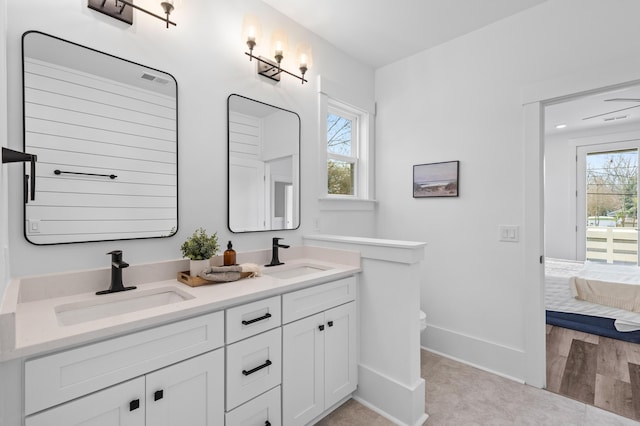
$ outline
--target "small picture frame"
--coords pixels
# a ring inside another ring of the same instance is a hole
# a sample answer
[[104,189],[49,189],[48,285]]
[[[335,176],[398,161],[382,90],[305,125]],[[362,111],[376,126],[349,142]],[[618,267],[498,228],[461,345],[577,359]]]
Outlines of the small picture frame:
[[459,161],[449,161],[447,162],[421,164],[413,166],[413,198],[419,198],[442,197],[459,197]]

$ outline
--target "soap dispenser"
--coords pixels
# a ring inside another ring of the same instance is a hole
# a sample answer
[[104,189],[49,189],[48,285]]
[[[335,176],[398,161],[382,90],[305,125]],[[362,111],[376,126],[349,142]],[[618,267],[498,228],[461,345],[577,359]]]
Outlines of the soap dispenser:
[[236,263],[236,252],[232,247],[232,243],[233,242],[229,241],[227,246],[227,250],[224,253],[223,258],[224,266],[228,266],[235,265]]

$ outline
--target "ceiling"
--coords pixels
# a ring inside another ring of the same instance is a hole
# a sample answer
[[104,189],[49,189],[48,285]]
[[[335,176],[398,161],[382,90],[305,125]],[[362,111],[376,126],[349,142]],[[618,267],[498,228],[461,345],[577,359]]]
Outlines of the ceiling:
[[[261,0],[361,62],[375,68],[381,67],[466,34],[540,4],[547,0],[341,0]],[[634,123],[640,126],[640,85],[610,92],[578,97],[545,108],[545,134],[549,135],[587,130],[592,128]],[[615,98],[639,99],[639,101],[606,101]],[[567,124],[564,129],[556,129],[557,124]]]
[[546,1],[543,0],[345,0],[263,0],[263,1],[309,30],[315,33],[356,59],[375,68],[383,66],[466,34]]
[[[545,134],[550,135],[575,132],[598,128],[613,127],[619,125],[640,125],[640,86],[636,85],[609,91],[578,97],[558,104],[550,105],[545,108]],[[563,128],[555,128],[559,125],[567,125]]]

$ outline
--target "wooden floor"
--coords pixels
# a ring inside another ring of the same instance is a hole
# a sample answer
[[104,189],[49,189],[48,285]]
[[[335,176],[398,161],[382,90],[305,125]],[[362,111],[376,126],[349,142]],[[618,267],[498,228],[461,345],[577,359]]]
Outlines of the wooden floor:
[[625,342],[554,326],[547,325],[547,360],[547,389],[551,391],[618,414],[631,419],[640,420],[640,344]]

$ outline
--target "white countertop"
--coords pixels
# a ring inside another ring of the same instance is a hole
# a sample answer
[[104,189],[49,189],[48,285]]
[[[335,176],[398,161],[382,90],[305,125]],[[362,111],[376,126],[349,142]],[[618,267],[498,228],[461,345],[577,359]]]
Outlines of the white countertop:
[[[3,336],[0,345],[0,361],[35,355],[108,338],[214,311],[353,275],[361,271],[359,252],[304,246],[282,251],[280,257],[286,266],[275,268],[289,268],[309,264],[325,269],[292,278],[277,278],[267,275],[270,268],[262,268],[263,276],[243,279],[229,283],[221,283],[192,287],[177,281],[177,271],[188,269],[188,260],[182,260],[141,265],[132,265],[132,272],[129,277],[126,270],[122,271],[125,286],[136,285],[137,289],[118,293],[96,296],[95,291],[107,288],[103,282],[110,272],[110,268],[61,274],[19,278],[11,281],[0,310],[0,332]],[[134,297],[138,294],[160,288],[168,290],[172,289],[191,298],[178,302],[70,325],[62,325],[56,313],[56,307],[86,301],[106,302]],[[270,249],[247,253],[238,253],[238,263],[265,263],[270,256]],[[155,280],[146,282],[144,278],[150,276]],[[220,259],[214,258],[213,265]]]

